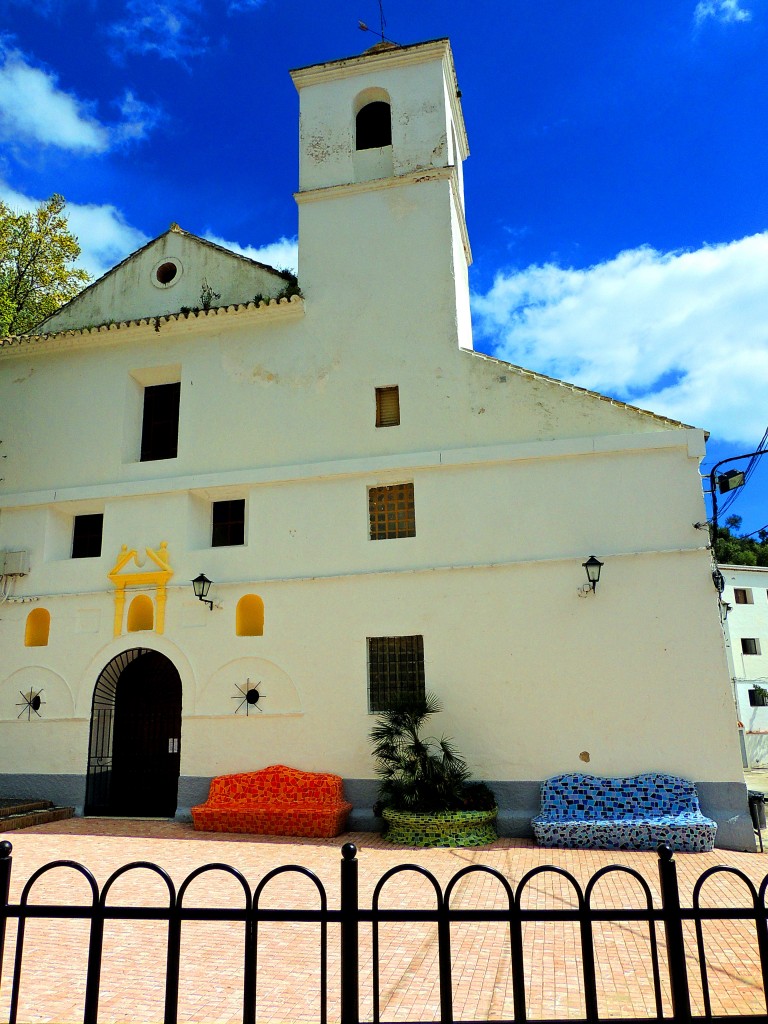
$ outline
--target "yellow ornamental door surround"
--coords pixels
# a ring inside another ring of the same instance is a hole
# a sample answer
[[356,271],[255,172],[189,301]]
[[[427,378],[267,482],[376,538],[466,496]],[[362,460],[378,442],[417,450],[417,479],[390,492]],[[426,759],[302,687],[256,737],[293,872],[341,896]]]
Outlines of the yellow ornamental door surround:
[[[167,542],[163,541],[157,551],[146,548],[146,555],[157,568],[151,571],[142,571],[142,567],[139,563],[137,551],[122,544],[120,555],[108,576],[115,589],[114,638],[122,634],[127,587],[148,588],[154,587],[156,613],[154,619],[154,631],[159,634],[163,634],[168,581],[174,574],[168,560]],[[124,571],[131,561],[138,571]]]

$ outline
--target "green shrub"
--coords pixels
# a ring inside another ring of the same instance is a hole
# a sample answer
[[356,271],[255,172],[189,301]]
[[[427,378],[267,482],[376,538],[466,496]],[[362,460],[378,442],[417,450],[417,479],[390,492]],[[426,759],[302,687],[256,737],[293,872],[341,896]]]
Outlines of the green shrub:
[[471,810],[489,809],[496,805],[490,788],[481,783],[469,783],[470,771],[465,761],[455,750],[449,738],[422,737],[421,731],[428,718],[443,709],[435,694],[427,693],[423,699],[395,704],[381,713],[371,733],[376,773],[380,780],[377,808],[384,806],[403,811],[422,812],[466,809]]

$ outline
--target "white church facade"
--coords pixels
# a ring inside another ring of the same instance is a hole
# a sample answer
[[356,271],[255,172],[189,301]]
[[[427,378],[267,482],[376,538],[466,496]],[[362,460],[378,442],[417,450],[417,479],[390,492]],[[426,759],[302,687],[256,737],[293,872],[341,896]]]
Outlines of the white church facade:
[[[173,226],[54,314],[34,336],[2,340],[0,354],[0,795],[49,797],[93,814],[180,814],[205,798],[212,776],[279,763],[340,774],[354,808],[351,827],[374,828],[375,783],[369,738],[374,712],[393,696],[433,690],[445,707],[434,728],[452,737],[477,777],[495,788],[501,834],[529,835],[542,779],[565,770],[615,776],[662,770],[696,781],[703,811],[717,820],[719,846],[753,848],[726,657],[704,535],[692,525],[705,517],[699,471],[705,432],[472,351],[462,162],[468,150],[450,46],[440,40],[401,48],[377,47],[360,56],[293,71],[301,108],[298,279],[228,252]],[[587,587],[583,564],[593,554],[604,564],[596,590]],[[202,575],[213,581],[205,603],[195,596],[191,582]]]

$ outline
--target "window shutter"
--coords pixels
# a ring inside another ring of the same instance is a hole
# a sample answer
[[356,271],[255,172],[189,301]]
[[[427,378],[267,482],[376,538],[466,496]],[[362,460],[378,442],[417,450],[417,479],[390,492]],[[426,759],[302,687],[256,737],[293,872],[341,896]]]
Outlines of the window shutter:
[[376,427],[382,427],[395,426],[400,424],[399,386],[376,388]]

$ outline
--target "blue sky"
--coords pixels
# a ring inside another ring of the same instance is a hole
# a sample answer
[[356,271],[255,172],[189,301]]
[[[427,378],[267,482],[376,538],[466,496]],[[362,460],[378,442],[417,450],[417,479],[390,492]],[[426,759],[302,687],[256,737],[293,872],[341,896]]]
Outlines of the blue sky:
[[[384,0],[388,37],[403,44],[449,35],[454,50],[471,150],[465,169],[469,228],[475,262],[471,272],[477,349],[708,429],[712,435],[704,472],[720,459],[755,450],[768,423],[768,0],[526,0]],[[20,208],[60,191],[83,249],[82,262],[95,276],[176,221],[184,228],[283,267],[295,262],[298,100],[287,69],[359,53],[376,40],[357,28],[359,19],[378,28],[378,0],[295,1],[261,0],[3,0],[0,16],[0,199]],[[768,524],[768,455],[731,508],[751,531]]]

